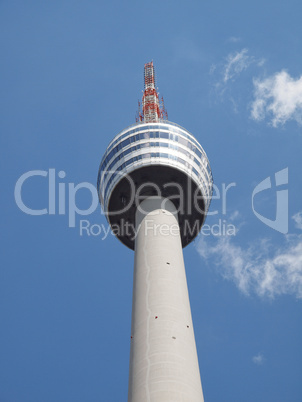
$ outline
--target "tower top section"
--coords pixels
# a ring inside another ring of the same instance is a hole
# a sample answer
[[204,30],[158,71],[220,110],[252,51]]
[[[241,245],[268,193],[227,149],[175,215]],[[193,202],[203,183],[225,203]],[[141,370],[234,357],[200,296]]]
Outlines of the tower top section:
[[184,128],[174,123],[167,121],[167,116],[159,99],[156,84],[153,62],[145,63],[144,74],[145,87],[142,100],[142,108],[138,115],[137,123],[128,127],[121,132],[110,142],[100,164],[97,187],[100,201],[104,212],[116,236],[127,246],[131,249],[135,248],[136,226],[136,213],[142,201],[150,197],[158,197],[164,200],[170,200],[174,205],[177,211],[180,234],[183,248],[190,243],[198,234],[205,220],[209,207],[213,190],[213,180],[209,161],[205,152],[194,136]]
[[158,122],[161,120],[167,120],[168,116],[166,111],[164,105],[163,97],[159,98],[159,95],[156,86],[155,71],[153,61],[145,64],[144,69],[144,91],[142,99],[142,109],[139,101],[139,108],[136,120],[138,123],[139,121],[148,123],[153,122]]

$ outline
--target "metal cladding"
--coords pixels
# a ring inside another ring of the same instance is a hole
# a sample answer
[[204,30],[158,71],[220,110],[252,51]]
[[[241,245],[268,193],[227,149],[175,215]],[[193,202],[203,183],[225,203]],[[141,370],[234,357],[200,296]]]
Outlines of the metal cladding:
[[149,196],[160,196],[171,199],[177,207],[183,248],[195,238],[204,222],[210,204],[212,193],[212,175],[208,159],[205,152],[193,135],[183,128],[174,123],[166,121],[158,122],[139,122],[125,129],[112,140],[107,149],[100,166],[98,177],[98,189],[100,201],[109,223],[116,228],[117,237],[127,246],[134,250],[135,211],[140,201]]

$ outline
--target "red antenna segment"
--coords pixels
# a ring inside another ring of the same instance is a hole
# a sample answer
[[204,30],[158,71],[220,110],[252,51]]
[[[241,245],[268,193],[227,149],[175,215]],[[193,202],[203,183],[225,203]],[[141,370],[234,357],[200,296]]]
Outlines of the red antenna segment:
[[153,62],[146,63],[144,67],[144,92],[142,100],[142,110],[141,110],[139,101],[139,108],[137,116],[135,121],[153,122],[157,122],[162,119],[167,120],[168,116],[164,106],[163,97],[160,102],[158,94],[156,87],[155,74],[154,66]]

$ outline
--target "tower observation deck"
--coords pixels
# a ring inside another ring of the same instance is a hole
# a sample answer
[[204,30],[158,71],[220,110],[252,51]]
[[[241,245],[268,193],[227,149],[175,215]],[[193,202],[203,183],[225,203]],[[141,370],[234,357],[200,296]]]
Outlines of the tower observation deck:
[[211,201],[213,180],[209,161],[203,148],[190,132],[176,124],[168,121],[163,102],[159,98],[156,86],[153,62],[145,64],[145,88],[142,101],[142,110],[138,112],[137,122],[120,132],[109,144],[101,162],[98,175],[98,191],[101,204],[108,221],[119,240],[129,248],[135,251],[130,361],[128,402],[178,402],[182,401],[195,402],[203,401],[202,391],[182,251],[198,234],[204,222]]

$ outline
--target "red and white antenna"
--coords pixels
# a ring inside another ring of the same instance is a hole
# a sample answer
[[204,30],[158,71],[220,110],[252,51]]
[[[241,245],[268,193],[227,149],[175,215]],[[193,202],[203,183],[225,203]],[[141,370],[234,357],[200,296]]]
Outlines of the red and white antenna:
[[146,122],[157,122],[163,119],[167,120],[168,116],[164,106],[163,97],[160,103],[158,93],[156,88],[155,73],[153,61],[150,62],[145,64],[144,69],[144,92],[142,100],[142,110],[141,110],[139,101],[139,107],[136,119],[137,122],[141,121]]

